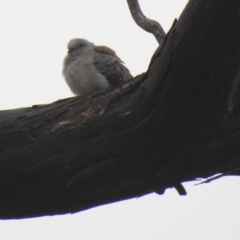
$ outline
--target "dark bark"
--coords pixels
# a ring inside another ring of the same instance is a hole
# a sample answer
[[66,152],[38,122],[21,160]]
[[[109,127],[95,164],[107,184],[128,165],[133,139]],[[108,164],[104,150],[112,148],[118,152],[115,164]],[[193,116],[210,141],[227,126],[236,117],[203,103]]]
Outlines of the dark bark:
[[172,27],[160,51],[155,53],[147,73],[121,85],[97,94],[83,98],[76,97],[59,101],[49,105],[0,112],[0,218],[5,219],[71,213],[108,203],[139,196],[153,192],[163,193],[166,188],[174,186],[181,190],[180,183],[202,177],[208,177],[218,173],[233,174],[238,175],[240,171],[240,23],[240,0],[195,0],[190,2],[178,22]]

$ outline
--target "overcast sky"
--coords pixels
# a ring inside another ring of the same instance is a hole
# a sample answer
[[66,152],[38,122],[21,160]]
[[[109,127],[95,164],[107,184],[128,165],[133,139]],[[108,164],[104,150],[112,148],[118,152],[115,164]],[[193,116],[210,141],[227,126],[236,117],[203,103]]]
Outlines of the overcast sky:
[[[50,103],[59,99],[73,96],[62,77],[62,61],[66,53],[66,45],[71,38],[85,38],[99,45],[106,45],[114,49],[134,75],[140,74],[146,70],[152,55],[157,46],[157,42],[152,35],[141,30],[134,22],[131,17],[125,0],[10,0],[0,0],[0,106],[0,110],[30,106],[36,104]],[[28,240],[63,240],[67,239],[142,240],[224,240],[228,239],[235,240],[240,240],[240,180],[236,177],[229,177],[195,187],[193,182],[184,184],[189,195],[180,198],[175,189],[168,189],[165,194],[161,196],[154,194],[139,198],[99,207],[77,214],[21,220],[0,221],[0,240],[7,240],[21,239]],[[143,11],[147,16],[160,22],[166,32],[170,28],[174,18],[178,18],[187,2],[186,0],[141,0],[140,3]]]

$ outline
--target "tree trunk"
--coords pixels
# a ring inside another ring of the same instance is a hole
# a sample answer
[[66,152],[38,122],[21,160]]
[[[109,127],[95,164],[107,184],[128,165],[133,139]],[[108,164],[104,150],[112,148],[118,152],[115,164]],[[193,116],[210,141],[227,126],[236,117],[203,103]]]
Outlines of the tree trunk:
[[161,49],[155,53],[147,72],[127,82],[102,92],[84,97],[77,97],[61,100],[49,105],[41,105],[28,108],[5,111],[0,111],[0,218],[5,219],[71,213],[108,203],[131,198],[154,192],[163,193],[166,188],[175,186],[183,194],[180,183],[202,177],[208,177],[218,173],[239,175],[240,169],[240,0],[191,0],[178,21],[169,32]]

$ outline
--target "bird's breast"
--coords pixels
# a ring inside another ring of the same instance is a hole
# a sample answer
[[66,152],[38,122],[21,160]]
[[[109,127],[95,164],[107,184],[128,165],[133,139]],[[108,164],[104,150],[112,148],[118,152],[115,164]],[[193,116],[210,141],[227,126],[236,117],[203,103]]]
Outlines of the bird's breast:
[[80,59],[76,59],[76,60],[71,62],[63,71],[63,74],[69,87],[70,87],[71,91],[77,95],[84,95],[90,92],[92,92],[100,90],[106,88],[110,85],[105,76],[100,73],[95,67],[91,61],[86,61],[86,59],[82,61]]

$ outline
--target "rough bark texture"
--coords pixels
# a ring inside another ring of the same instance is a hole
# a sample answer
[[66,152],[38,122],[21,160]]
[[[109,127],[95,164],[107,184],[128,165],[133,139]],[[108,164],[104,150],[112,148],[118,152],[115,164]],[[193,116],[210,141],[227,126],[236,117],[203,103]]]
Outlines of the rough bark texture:
[[61,100],[49,105],[0,112],[0,219],[32,217],[36,216],[71,213],[112,202],[135,197],[154,192],[162,192],[167,188],[200,177],[207,177],[217,173],[233,174],[238,175],[240,171],[240,20],[240,0],[191,0],[178,22],[171,29],[160,51],[155,53],[147,73],[121,85],[98,94]]

